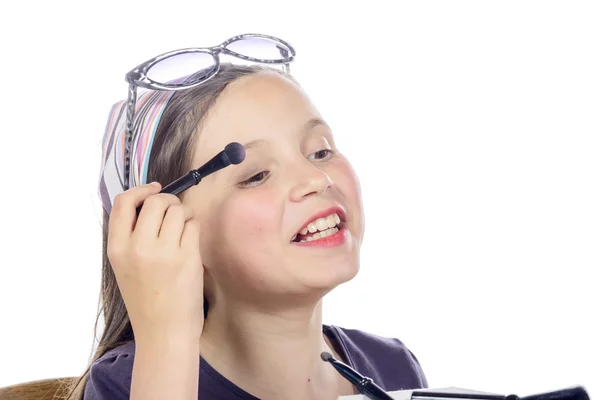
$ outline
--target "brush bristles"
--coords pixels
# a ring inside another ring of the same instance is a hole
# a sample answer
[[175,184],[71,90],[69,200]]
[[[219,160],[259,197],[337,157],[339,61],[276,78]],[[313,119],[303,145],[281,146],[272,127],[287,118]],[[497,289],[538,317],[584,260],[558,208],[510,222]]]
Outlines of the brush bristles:
[[225,152],[231,163],[232,164],[240,164],[245,158],[245,150],[241,143],[233,142],[228,144],[225,148]]

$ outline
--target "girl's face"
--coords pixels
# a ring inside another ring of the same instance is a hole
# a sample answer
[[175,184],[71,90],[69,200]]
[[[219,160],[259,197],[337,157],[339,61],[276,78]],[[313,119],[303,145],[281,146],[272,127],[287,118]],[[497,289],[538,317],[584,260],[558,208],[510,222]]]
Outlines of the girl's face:
[[[353,278],[359,269],[359,251],[364,229],[363,212],[358,179],[349,162],[337,149],[331,131],[305,93],[293,82],[275,73],[264,72],[239,79],[227,87],[200,126],[192,167],[198,168],[231,142],[240,142],[246,149],[246,159],[241,164],[230,166],[206,178],[200,184],[185,192],[184,203],[192,207],[201,227],[201,254],[205,270],[206,291],[209,299],[270,308],[304,304],[307,299],[317,300],[336,286]],[[316,228],[320,239],[308,238]]]

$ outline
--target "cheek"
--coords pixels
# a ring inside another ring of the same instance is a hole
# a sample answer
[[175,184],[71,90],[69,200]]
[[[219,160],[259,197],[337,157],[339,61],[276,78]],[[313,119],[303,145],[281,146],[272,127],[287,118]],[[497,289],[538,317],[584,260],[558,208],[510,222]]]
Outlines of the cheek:
[[237,254],[256,247],[258,243],[278,229],[277,220],[277,211],[278,207],[272,193],[257,188],[253,189],[235,191],[226,198],[222,198],[217,201],[202,203],[196,207],[196,214],[201,224],[201,244],[203,255],[203,259],[210,258],[212,264],[221,262],[224,256],[228,258],[231,253]]
[[223,228],[223,248],[226,252],[221,254],[220,260],[225,263],[220,266],[226,266],[226,275],[225,279],[234,291],[236,286],[234,283],[243,280],[247,286],[251,286],[258,290],[265,290],[266,283],[273,281],[273,273],[274,260],[281,260],[280,234],[281,230],[281,204],[275,192],[266,187],[258,187],[250,189],[240,190],[235,197],[228,200],[224,212],[227,216]]
[[332,176],[334,182],[344,196],[354,203],[361,206],[362,210],[361,189],[359,180],[355,171],[348,160],[344,157],[340,155],[339,161],[335,163],[335,176]]
[[259,249],[263,250],[267,243],[273,243],[273,235],[279,231],[278,205],[275,194],[263,187],[241,190],[230,198],[226,203],[226,207],[223,211],[226,216],[224,223],[226,241],[230,243],[228,247],[233,243],[238,252],[244,252],[253,253]]
[[226,219],[222,220],[223,228],[221,240],[228,252],[227,258],[234,264],[239,265],[243,268],[256,269],[267,263],[269,257],[275,256],[274,252],[278,243],[281,221],[280,213],[277,211],[281,206],[276,193],[265,186],[240,190],[228,199],[225,203],[222,215],[226,215]]
[[279,238],[275,237],[280,231],[280,218],[278,214],[279,208],[275,194],[260,187],[249,189],[237,190],[224,199],[220,199],[218,207],[214,203],[208,212],[207,208],[203,218],[207,226],[202,228],[205,235],[201,239],[202,258],[204,263],[211,272],[218,285],[233,287],[239,283],[240,279],[250,285],[261,286],[261,281],[268,277],[269,261],[280,256],[277,252],[277,246],[273,246]]
[[350,163],[345,157],[340,156],[339,160],[334,165],[334,170],[330,173],[330,177],[334,181],[335,185],[345,200],[349,208],[349,212],[357,218],[353,218],[356,231],[361,242],[364,231],[364,217],[360,183],[357,175]]

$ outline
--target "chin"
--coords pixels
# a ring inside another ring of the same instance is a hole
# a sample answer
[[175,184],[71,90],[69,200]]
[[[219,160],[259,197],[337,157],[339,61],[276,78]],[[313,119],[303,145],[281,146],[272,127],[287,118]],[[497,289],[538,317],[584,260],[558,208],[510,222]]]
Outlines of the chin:
[[359,262],[357,258],[351,259],[344,259],[316,262],[309,268],[304,269],[303,280],[308,287],[327,292],[331,291],[336,287],[353,279],[359,273]]

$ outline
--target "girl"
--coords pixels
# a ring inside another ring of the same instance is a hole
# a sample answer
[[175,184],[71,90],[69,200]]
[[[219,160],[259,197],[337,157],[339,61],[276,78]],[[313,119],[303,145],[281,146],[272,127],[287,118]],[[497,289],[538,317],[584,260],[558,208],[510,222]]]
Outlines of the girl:
[[[364,226],[359,182],[350,164],[336,146],[332,132],[306,94],[289,74],[267,66],[222,65],[195,75],[199,83],[178,91],[149,91],[136,100],[136,114],[127,116],[125,101],[113,107],[105,138],[101,191],[104,208],[102,302],[104,329],[92,364],[71,393],[70,399],[189,399],[215,400],[286,399],[331,399],[355,393],[353,386],[321,359],[319,354],[326,350],[387,390],[414,389],[428,386],[416,357],[399,341],[353,330],[321,324],[322,297],[357,274]],[[246,161],[217,172],[178,196],[159,193],[163,186],[207,161],[231,142],[241,142],[246,150]],[[125,155],[119,146],[127,146],[125,121],[130,117],[133,134],[131,155]],[[132,172],[124,181],[119,170],[124,165]],[[211,48],[213,55],[227,46]],[[286,43],[273,38],[270,43]],[[136,217],[136,207],[144,205]]]

